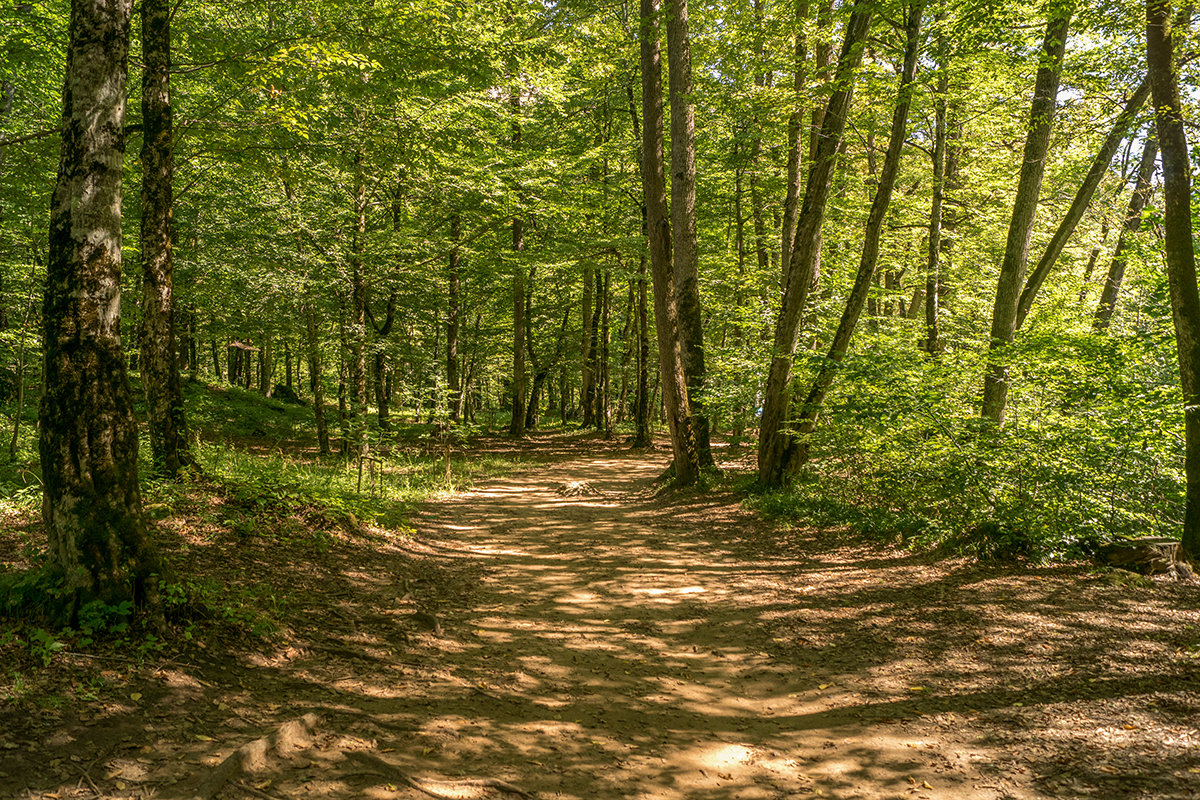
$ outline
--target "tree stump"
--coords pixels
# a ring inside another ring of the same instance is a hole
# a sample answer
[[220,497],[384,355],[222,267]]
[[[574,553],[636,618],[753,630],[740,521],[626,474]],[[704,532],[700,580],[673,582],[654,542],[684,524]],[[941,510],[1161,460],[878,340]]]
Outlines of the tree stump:
[[1180,560],[1180,542],[1166,537],[1143,537],[1136,539],[1116,542],[1103,546],[1098,552],[1099,559],[1107,565],[1122,568],[1146,575],[1166,575],[1176,580],[1189,580],[1195,575],[1187,563]]

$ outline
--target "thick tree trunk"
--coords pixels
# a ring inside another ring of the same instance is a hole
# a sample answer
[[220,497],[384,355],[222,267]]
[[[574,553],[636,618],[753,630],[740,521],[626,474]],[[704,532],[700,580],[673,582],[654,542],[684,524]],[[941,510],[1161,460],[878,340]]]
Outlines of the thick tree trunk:
[[323,364],[317,328],[316,311],[310,306],[306,311],[305,316],[310,387],[313,398],[313,407],[318,439],[319,451],[321,455],[328,455],[330,451],[329,435],[324,403]]
[[1056,0],[1051,5],[1036,78],[1028,131],[1010,225],[995,298],[990,339],[990,359],[985,378],[981,416],[999,427],[1003,424],[1009,388],[1009,370],[1002,357],[1013,340],[1017,326],[1019,297],[1024,281],[1029,249],[1048,150],[1069,23],[1074,10],[1073,0]]
[[165,0],[143,0],[141,7],[143,59],[142,111],[143,115],[141,253],[143,285],[142,294],[141,363],[153,467],[163,477],[174,478],[195,460],[189,450],[180,380],[176,362],[175,307],[173,292],[172,210],[173,196],[173,125],[169,83],[170,61],[170,4]]
[[676,291],[673,271],[670,220],[667,202],[663,146],[664,123],[661,80],[662,72],[657,0],[641,0],[640,56],[642,71],[643,124],[642,129],[642,175],[648,244],[654,289],[655,314],[663,408],[671,434],[676,484],[689,485],[698,481],[700,467],[698,442],[692,429],[678,328]]
[[1112,128],[1075,195],[1071,205],[1057,228],[1041,258],[1029,276],[1019,299],[1016,326],[1019,330],[1027,315],[1037,293],[1086,211],[1099,184],[1108,171],[1114,155],[1132,127],[1150,92],[1149,79],[1144,79],[1118,115]]
[[671,128],[671,222],[673,233],[672,263],[677,311],[677,334],[680,342],[683,371],[687,389],[689,419],[695,443],[697,465],[702,468],[712,466],[713,460],[709,440],[709,424],[704,408],[703,395],[706,370],[703,341],[702,312],[699,284],[699,258],[696,213],[696,179],[694,110],[688,12],[688,0],[670,0],[666,21]]
[[858,273],[827,356],[818,372],[798,418],[798,441],[792,450],[791,460],[787,467],[789,473],[794,472],[809,459],[809,438],[814,430],[826,395],[848,350],[855,329],[870,289],[878,260],[883,225],[890,203],[905,139],[914,78],[920,47],[920,35],[923,1],[918,0],[907,5],[906,15],[904,60],[888,144],[876,193],[868,217]]
[[1098,306],[1093,319],[1094,330],[1103,331],[1107,329],[1117,302],[1124,275],[1127,259],[1126,249],[1131,239],[1140,230],[1143,211],[1153,191],[1153,179],[1158,151],[1157,138],[1149,134],[1144,145],[1134,190],[1130,198],[1124,221]]
[[846,27],[845,38],[838,65],[835,88],[828,102],[816,155],[810,167],[781,308],[775,327],[773,356],[765,392],[758,451],[759,482],[767,486],[778,486],[786,481],[797,439],[786,427],[792,396],[792,359],[797,346],[801,317],[809,291],[820,247],[820,229],[833,178],[835,164],[853,91],[854,74],[862,58],[863,46],[869,30],[873,6],[868,0],[856,0]]
[[1184,402],[1186,495],[1182,539],[1183,556],[1194,563],[1200,560],[1200,294],[1198,290],[1192,225],[1189,151],[1184,128],[1181,96],[1174,50],[1175,31],[1172,26],[1170,0],[1147,0],[1147,57],[1162,165],[1164,202],[1165,251]]
[[59,575],[71,618],[85,601],[96,599],[113,606],[128,600],[145,609],[161,624],[157,587],[162,566],[145,524],[137,476],[138,435],[120,337],[121,197],[131,0],[87,2],[72,2],[63,94],[60,161],[51,209],[48,262],[43,311],[44,381],[40,412],[40,451],[43,485],[43,521],[49,537],[49,562]]

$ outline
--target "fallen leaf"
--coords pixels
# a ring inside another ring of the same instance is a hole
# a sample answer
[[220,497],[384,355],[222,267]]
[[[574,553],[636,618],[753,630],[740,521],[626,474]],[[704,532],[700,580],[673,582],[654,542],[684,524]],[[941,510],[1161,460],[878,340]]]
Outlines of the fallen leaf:
[[136,692],[130,694],[130,699],[135,702],[140,700],[143,696],[142,693]]

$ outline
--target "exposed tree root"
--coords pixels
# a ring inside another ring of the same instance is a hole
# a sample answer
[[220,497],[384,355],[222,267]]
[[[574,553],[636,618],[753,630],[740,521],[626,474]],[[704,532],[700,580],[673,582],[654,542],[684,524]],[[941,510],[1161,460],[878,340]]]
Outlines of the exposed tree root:
[[412,777],[396,766],[376,756],[361,752],[351,752],[346,756],[368,767],[373,771],[397,780],[423,793],[440,800],[466,800],[473,797],[480,797],[483,791],[494,790],[533,800],[534,796],[520,788],[501,780],[488,778],[445,781],[420,780]]
[[298,719],[285,722],[271,734],[243,745],[223,760],[189,797],[192,800],[212,800],[228,782],[241,774],[263,771],[268,766],[270,754],[285,754],[289,751],[306,747],[311,744],[313,733],[319,721],[317,715],[309,713]]

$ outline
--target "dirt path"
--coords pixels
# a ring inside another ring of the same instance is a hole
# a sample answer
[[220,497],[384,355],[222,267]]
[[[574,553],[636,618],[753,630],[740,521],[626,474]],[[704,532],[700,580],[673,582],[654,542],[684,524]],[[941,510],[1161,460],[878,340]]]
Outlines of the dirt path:
[[[314,551],[311,544],[251,541],[232,559],[227,541],[195,534],[201,517],[179,522],[193,553],[204,547],[238,571],[226,580],[270,583],[272,596],[288,597],[288,631],[274,650],[214,652],[138,673],[136,682],[81,709],[17,710],[0,718],[0,798],[388,798],[500,796],[497,786],[423,783],[424,793],[408,780],[501,779],[541,800],[732,798],[1195,798],[1200,793],[1200,597],[1195,586],[1127,587],[1077,569],[1013,570],[934,561],[810,531],[769,531],[730,496],[653,495],[664,458],[578,443],[519,474],[424,507],[410,536],[383,531]],[[220,772],[229,754],[258,739],[241,771]],[[312,730],[292,724],[304,714],[318,715]]]

